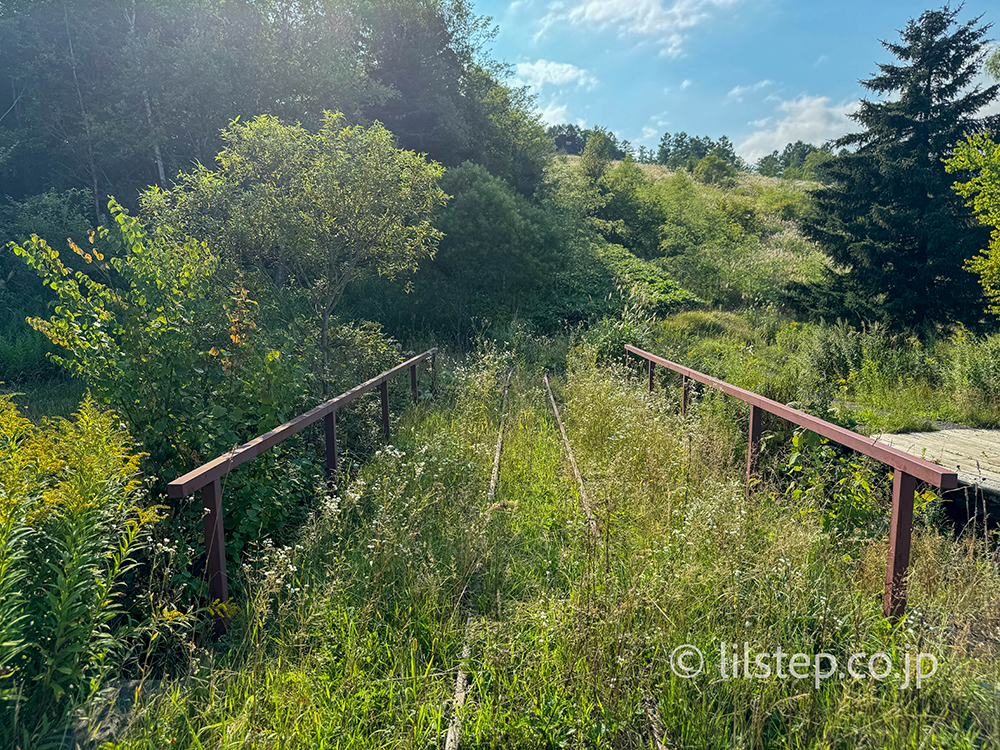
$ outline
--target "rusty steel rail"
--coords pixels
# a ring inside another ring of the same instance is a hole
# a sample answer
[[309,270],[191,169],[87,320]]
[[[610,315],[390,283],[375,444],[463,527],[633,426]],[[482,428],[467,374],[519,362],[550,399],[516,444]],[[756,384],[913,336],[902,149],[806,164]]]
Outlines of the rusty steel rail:
[[[389,422],[388,381],[409,368],[413,401],[417,401],[417,364],[429,359],[433,390],[436,379],[436,347],[423,353],[415,356],[282,425],[247,442],[174,480],[167,485],[167,493],[169,498],[187,498],[200,489],[204,511],[204,528],[209,596],[212,602],[227,602],[229,598],[226,564],[221,477],[319,420],[323,419],[326,444],[326,474],[331,482],[337,471],[336,436],[336,415],[338,410],[376,388],[380,389],[382,425],[385,439],[390,437]],[[224,617],[220,622],[225,629]]]
[[906,575],[909,562],[914,498],[917,479],[944,490],[952,489],[958,486],[957,474],[942,467],[801,411],[627,344],[625,350],[647,360],[649,391],[654,387],[654,365],[660,365],[682,375],[682,408],[686,408],[691,380],[696,381],[751,404],[748,439],[747,484],[756,476],[761,436],[761,412],[766,411],[816,433],[846,447],[875,459],[893,468],[893,486],[887,570],[883,603],[885,617],[897,618],[903,614],[906,602]]
[[[470,614],[467,618],[463,646],[452,706],[452,712],[446,736],[445,750],[459,750],[462,724],[462,712],[468,693],[468,676],[467,667],[471,653],[471,639],[474,617]],[[484,514],[483,534],[480,541],[477,560],[473,570],[473,574],[481,567],[487,541],[486,533],[498,484],[500,464],[502,454],[504,429],[511,372],[508,372],[503,393],[497,439],[490,482],[487,494],[487,508]],[[458,599],[459,605],[464,598],[469,586],[468,580]]]
[[591,541],[596,542],[600,540],[600,535],[597,523],[593,514],[582,476],[576,461],[561,417],[548,381],[547,375],[543,373],[543,381],[556,422],[561,434],[563,443],[570,461],[573,472],[578,483],[581,505],[588,523]]

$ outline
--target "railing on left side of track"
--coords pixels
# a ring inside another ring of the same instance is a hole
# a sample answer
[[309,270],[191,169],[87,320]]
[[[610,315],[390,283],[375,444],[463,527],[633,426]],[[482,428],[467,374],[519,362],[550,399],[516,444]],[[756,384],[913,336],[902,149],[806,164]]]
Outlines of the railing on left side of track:
[[[409,368],[413,400],[417,401],[417,364],[429,359],[433,393],[436,377],[436,347],[411,358],[338,396],[323,403],[296,418],[257,437],[174,480],[167,485],[168,498],[187,498],[200,489],[204,512],[204,527],[207,580],[210,600],[224,605],[229,599],[226,560],[221,478],[238,467],[314,423],[323,419],[326,444],[326,476],[330,481],[337,471],[336,434],[336,414],[339,409],[378,387],[381,395],[382,423],[385,440],[390,438],[388,390],[388,381]],[[226,630],[227,619],[223,606],[223,615],[216,620],[216,633]]]
[[746,481],[748,488],[756,475],[762,429],[761,412],[766,411],[888,465],[893,468],[893,487],[887,568],[883,604],[884,616],[896,619],[904,613],[906,601],[906,575],[909,564],[914,496],[918,479],[945,490],[958,487],[957,473],[832,423],[640,349],[631,345],[625,345],[625,350],[648,361],[648,391],[654,390],[654,366],[659,365],[682,375],[681,410],[687,410],[691,379],[751,404],[749,426]]

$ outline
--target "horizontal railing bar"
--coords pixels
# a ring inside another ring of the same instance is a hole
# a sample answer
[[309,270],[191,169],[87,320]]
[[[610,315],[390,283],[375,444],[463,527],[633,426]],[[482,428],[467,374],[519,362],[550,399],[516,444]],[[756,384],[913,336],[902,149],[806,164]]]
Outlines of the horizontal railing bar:
[[930,462],[884,444],[786,405],[650,353],[626,343],[627,351],[700,382],[801,426],[897,469],[943,489],[952,489],[958,486],[957,474]]
[[346,405],[412,366],[433,356],[437,351],[436,347],[411,358],[338,396],[321,404],[296,418],[257,437],[227,453],[214,459],[167,484],[168,498],[184,498],[305,428]]

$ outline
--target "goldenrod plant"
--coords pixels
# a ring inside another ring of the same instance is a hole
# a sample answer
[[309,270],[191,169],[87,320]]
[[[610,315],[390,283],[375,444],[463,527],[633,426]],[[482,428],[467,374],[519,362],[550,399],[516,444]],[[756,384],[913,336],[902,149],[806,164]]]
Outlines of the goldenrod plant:
[[37,426],[22,416],[9,396],[0,397],[0,702],[9,720],[0,723],[0,742],[6,747],[25,746],[66,726],[72,709],[96,692],[144,627],[140,609],[122,599],[124,580],[137,564],[139,552],[148,544],[152,527],[161,518],[159,508],[147,506],[138,467],[142,457],[119,417],[86,397],[72,419],[50,419]]

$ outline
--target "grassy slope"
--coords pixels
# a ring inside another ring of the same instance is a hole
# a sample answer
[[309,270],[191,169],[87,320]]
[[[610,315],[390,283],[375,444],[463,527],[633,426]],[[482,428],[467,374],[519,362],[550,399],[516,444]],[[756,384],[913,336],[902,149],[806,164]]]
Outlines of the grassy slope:
[[[442,746],[467,618],[471,618],[471,692],[465,715],[463,748],[651,747],[643,697],[653,696],[672,747],[1000,747],[1000,728],[992,692],[1000,664],[982,618],[995,611],[1000,595],[998,563],[974,534],[957,542],[921,523],[915,535],[910,619],[894,628],[879,613],[886,539],[884,517],[842,533],[824,531],[822,492],[785,496],[785,481],[775,474],[746,501],[740,480],[740,433],[706,401],[682,421],[672,392],[649,396],[622,371],[593,367],[578,358],[567,379],[555,384],[604,539],[596,547],[588,542],[575,488],[540,387],[540,372],[518,369],[508,404],[498,504],[486,515],[485,494],[500,415],[500,381],[507,359],[493,354],[457,371],[453,387],[440,403],[408,413],[393,449],[384,451],[305,529],[299,546],[285,551],[264,547],[246,577],[252,596],[229,639],[214,655],[203,654],[191,675],[146,709],[118,747],[256,747],[365,748]],[[831,680],[815,691],[809,680],[719,680],[717,644],[746,640],[755,652],[781,644],[786,652],[890,652],[898,662],[908,649],[935,652],[943,666],[921,691],[899,689],[898,680]],[[669,652],[687,642],[705,651],[710,672],[687,681],[673,676],[668,667]]]

